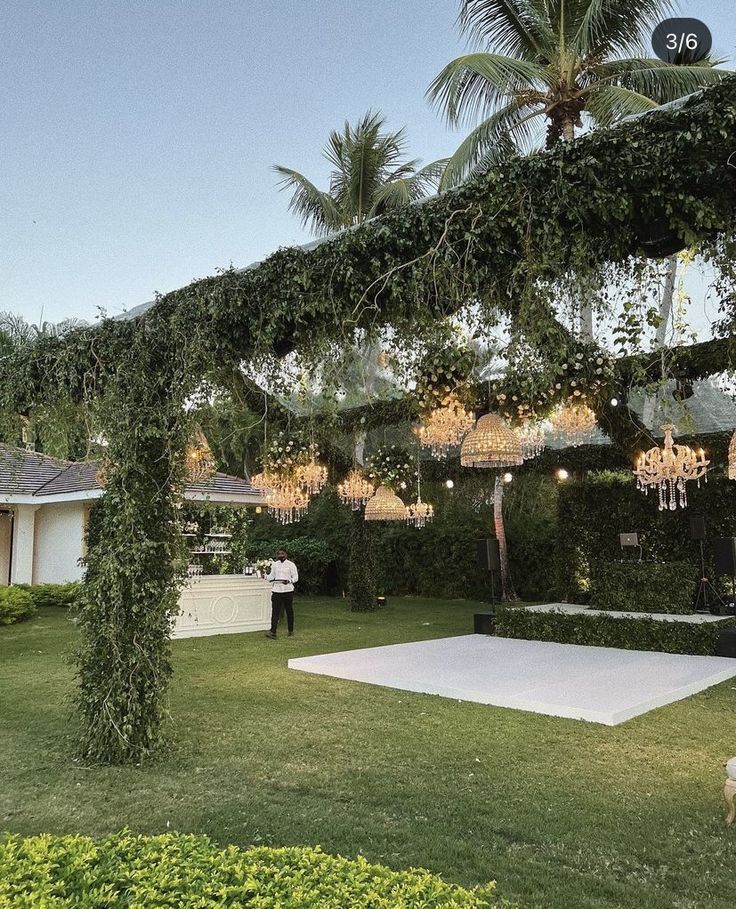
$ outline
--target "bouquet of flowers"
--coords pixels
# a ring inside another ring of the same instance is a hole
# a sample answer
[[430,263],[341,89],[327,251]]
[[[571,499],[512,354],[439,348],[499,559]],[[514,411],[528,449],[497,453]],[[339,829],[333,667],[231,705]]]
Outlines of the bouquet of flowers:
[[264,576],[270,572],[271,567],[272,563],[270,559],[260,559],[255,562],[255,567],[260,576]]

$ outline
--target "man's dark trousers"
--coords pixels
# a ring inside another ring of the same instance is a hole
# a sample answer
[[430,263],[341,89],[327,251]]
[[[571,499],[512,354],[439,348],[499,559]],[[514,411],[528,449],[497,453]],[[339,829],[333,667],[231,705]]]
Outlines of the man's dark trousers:
[[281,616],[282,610],[286,610],[288,632],[293,634],[294,626],[293,595],[293,591],[288,592],[272,592],[272,599],[271,633],[276,635],[278,623]]

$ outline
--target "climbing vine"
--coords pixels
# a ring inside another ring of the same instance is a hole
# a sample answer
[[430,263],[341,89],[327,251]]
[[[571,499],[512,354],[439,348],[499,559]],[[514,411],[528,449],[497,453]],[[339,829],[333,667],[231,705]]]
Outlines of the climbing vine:
[[[138,762],[158,746],[166,713],[166,687],[171,671],[167,638],[183,573],[179,515],[184,480],[183,453],[190,427],[187,407],[207,377],[240,374],[244,363],[256,374],[272,374],[287,357],[302,370],[328,371],[346,345],[385,335],[398,350],[431,333],[437,322],[460,313],[480,330],[489,325],[508,324],[512,350],[526,348],[545,366],[564,363],[569,353],[569,333],[558,320],[556,305],[563,296],[576,306],[571,287],[603,288],[620,268],[630,274],[645,274],[644,254],[664,235],[676,246],[699,245],[719,271],[724,333],[732,329],[736,312],[733,268],[736,173],[729,165],[736,136],[736,79],[729,79],[675,108],[654,113],[531,157],[511,159],[454,191],[381,217],[308,249],[282,249],[255,267],[241,271],[230,269],[159,298],[151,309],[131,320],[111,320],[58,337],[41,337],[0,353],[0,410],[4,421],[33,413],[61,398],[81,407],[97,400],[97,417],[106,452],[106,493],[94,511],[80,620],[83,636],[78,662],[82,752],[93,761]],[[401,405],[408,416],[417,412],[416,398]]]

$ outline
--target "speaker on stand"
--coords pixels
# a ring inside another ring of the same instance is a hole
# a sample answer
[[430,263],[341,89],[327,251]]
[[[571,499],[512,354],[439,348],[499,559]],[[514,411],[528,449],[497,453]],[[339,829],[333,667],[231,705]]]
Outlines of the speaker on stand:
[[[712,586],[711,580],[706,573],[704,550],[704,542],[706,535],[704,515],[692,514],[689,518],[691,539],[699,543],[701,568],[697,594],[695,602],[695,611],[701,613],[722,614],[727,605],[716,589]],[[716,570],[716,576],[720,571]]]
[[498,540],[495,538],[489,538],[477,541],[477,567],[482,571],[490,571],[491,589],[491,604],[495,607],[494,573],[500,572],[500,552]]
[[732,593],[730,603],[730,607],[732,611],[736,608],[736,537],[713,538],[714,573],[716,577],[729,576],[732,581]]

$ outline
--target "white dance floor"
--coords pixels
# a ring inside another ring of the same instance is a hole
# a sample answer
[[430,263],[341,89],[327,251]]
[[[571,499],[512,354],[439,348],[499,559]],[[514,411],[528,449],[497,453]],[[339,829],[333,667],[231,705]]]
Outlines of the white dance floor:
[[684,698],[736,676],[736,659],[668,654],[511,639],[476,634],[290,659],[288,665],[291,669],[409,691],[615,726],[633,717]]

